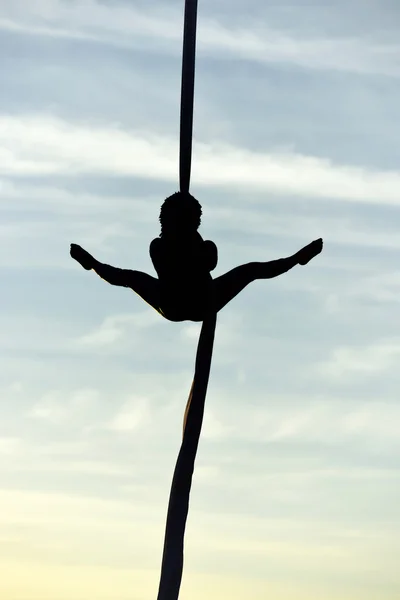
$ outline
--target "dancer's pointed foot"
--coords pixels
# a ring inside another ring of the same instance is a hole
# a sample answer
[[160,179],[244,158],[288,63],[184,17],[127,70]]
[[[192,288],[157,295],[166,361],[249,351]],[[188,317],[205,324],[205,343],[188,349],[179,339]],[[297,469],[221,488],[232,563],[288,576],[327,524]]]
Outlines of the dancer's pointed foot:
[[91,270],[94,266],[95,261],[94,257],[81,247],[76,244],[71,244],[70,249],[70,253],[71,257],[81,264],[82,267],[87,270]]
[[322,252],[323,246],[323,242],[322,238],[318,238],[320,239],[315,240],[309,244],[299,251],[298,256],[298,263],[301,265],[305,265],[317,255]]

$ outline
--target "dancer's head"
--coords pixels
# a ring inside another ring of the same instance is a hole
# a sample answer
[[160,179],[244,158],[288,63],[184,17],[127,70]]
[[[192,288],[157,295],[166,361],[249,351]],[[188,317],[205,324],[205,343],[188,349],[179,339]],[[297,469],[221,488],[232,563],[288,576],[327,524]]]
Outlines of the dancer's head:
[[202,209],[200,204],[191,194],[187,193],[177,192],[167,198],[162,205],[159,218],[161,225],[161,235],[169,234],[176,235],[182,235],[195,233],[199,227],[201,222]]

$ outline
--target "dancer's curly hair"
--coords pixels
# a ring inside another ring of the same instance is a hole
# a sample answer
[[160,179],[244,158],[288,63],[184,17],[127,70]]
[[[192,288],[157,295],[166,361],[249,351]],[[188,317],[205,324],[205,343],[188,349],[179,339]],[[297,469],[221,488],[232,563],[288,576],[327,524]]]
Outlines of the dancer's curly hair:
[[169,226],[177,227],[190,231],[197,231],[201,223],[202,209],[200,204],[196,198],[188,193],[177,192],[165,199],[161,207],[159,219],[161,226],[161,235],[168,230]]

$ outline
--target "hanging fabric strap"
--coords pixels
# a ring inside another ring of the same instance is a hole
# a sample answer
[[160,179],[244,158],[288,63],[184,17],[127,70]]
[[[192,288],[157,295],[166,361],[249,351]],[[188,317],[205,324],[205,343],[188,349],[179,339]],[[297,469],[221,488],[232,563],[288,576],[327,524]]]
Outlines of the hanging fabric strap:
[[[160,581],[157,600],[178,600],[183,571],[184,555],[184,536],[189,507],[191,484],[203,419],[206,395],[211,365],[216,323],[216,313],[210,313],[203,322],[197,350],[194,377],[185,412],[183,438],[174,473],[169,500]],[[182,73],[180,129],[180,191],[184,193],[189,192],[191,169],[193,122],[197,15],[198,0],[185,0]]]
[[163,554],[161,576],[157,600],[178,600],[183,571],[184,555],[184,535],[189,506],[190,492],[195,461],[203,420],[205,401],[211,365],[216,321],[215,313],[203,322],[198,345],[194,378],[189,398],[189,406],[183,438],[174,473],[169,502]]
[[194,99],[195,71],[196,41],[197,19],[197,14],[198,0],[185,0],[184,28],[182,68],[181,99],[180,126],[180,170],[179,174],[180,184],[180,191],[185,193],[189,192],[191,171],[192,147],[193,125]]

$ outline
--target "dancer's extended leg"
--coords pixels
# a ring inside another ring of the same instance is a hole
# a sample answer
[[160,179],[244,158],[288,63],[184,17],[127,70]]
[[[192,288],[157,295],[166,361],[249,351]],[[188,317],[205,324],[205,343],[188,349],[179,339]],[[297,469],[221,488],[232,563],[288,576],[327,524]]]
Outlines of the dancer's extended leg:
[[100,262],[80,246],[76,244],[71,244],[70,253],[72,258],[78,261],[84,269],[94,271],[105,281],[113,285],[130,288],[158,312],[160,312],[161,298],[159,280],[147,274],[140,271],[123,269],[111,266]]
[[245,288],[250,283],[259,279],[269,279],[280,275],[286,272],[299,263],[296,254],[295,256],[268,262],[252,262],[237,267],[217,278],[213,281],[214,297],[217,311],[219,311]]
[[160,312],[160,289],[159,280],[141,271],[121,269],[95,261],[96,262],[92,269],[104,280],[113,285],[126,287],[131,289],[158,312]]

